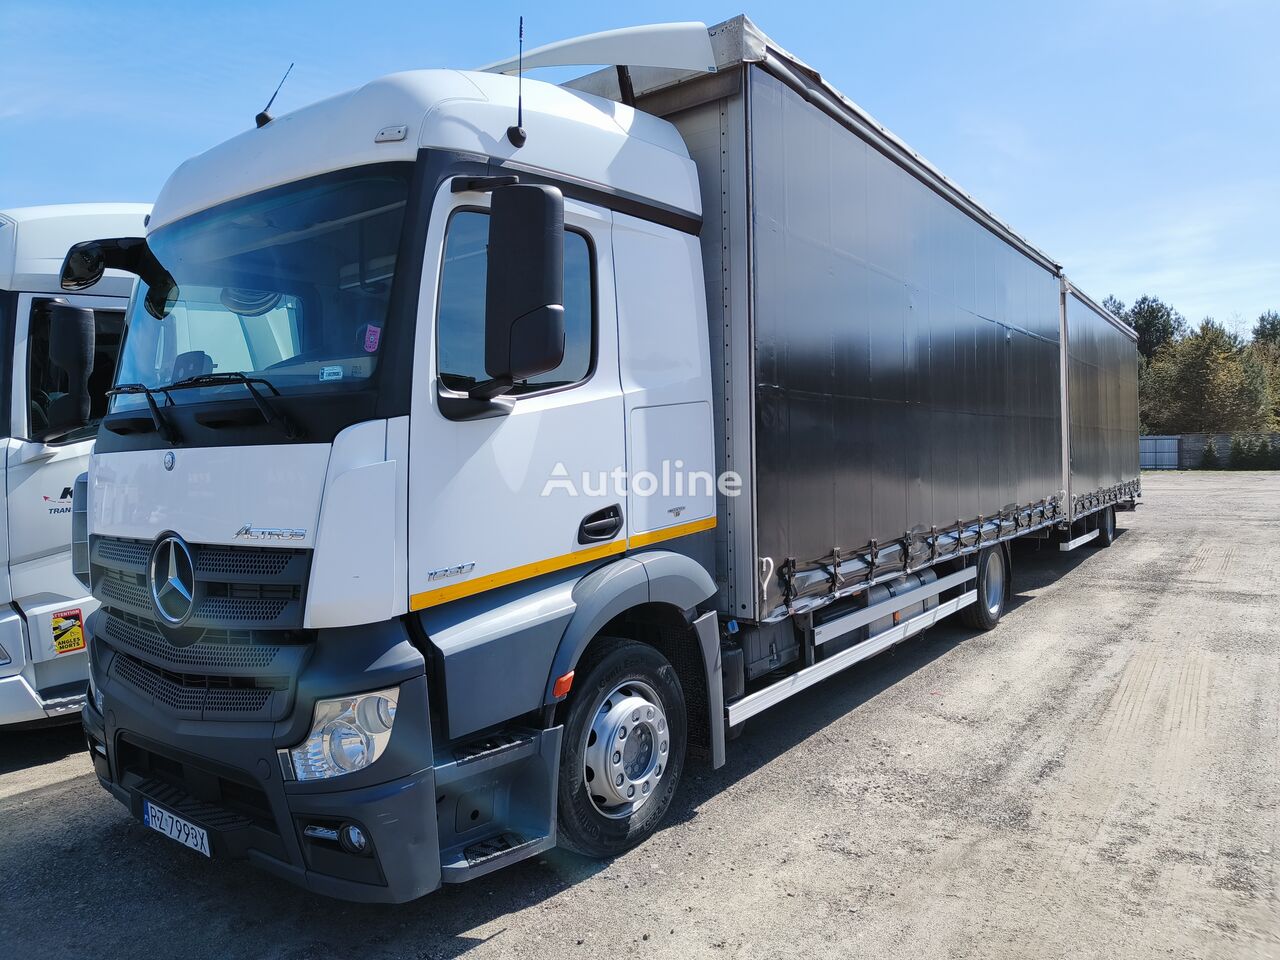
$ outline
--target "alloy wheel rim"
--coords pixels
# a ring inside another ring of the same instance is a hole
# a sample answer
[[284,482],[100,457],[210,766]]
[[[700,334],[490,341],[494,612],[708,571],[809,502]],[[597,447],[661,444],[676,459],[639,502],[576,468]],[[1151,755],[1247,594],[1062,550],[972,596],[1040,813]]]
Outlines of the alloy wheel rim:
[[655,795],[668,764],[670,745],[670,730],[661,699],[650,685],[640,681],[628,680],[617,685],[598,701],[586,734],[583,753],[584,781],[593,806],[605,817],[621,819],[632,815]]
[[993,617],[998,615],[1003,604],[1004,584],[1003,559],[998,549],[991,553],[988,560],[986,570],[985,599],[989,614]]

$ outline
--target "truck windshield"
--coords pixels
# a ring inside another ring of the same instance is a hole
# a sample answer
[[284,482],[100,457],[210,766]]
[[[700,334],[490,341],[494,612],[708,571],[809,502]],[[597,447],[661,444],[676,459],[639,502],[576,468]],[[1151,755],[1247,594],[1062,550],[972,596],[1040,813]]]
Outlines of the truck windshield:
[[[175,403],[198,402],[245,391],[229,376],[220,384],[218,374],[242,374],[262,379],[280,393],[360,388],[374,373],[382,343],[407,197],[411,164],[378,164],[321,176],[237,199],[157,229],[148,238],[148,246],[173,282],[167,289],[161,319],[145,306],[148,286],[142,281],[135,288],[115,383],[160,388],[213,373],[208,385],[172,392]],[[115,394],[112,411],[147,405],[145,393]]]

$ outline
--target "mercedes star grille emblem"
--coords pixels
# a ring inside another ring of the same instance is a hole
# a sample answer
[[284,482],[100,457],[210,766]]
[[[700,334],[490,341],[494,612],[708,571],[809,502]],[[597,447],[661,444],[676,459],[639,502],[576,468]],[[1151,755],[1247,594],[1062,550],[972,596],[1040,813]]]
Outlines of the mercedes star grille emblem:
[[158,616],[167,624],[174,627],[181,626],[190,616],[193,608],[195,583],[193,559],[187,545],[176,533],[162,536],[153,549],[149,566],[149,581],[152,600]]

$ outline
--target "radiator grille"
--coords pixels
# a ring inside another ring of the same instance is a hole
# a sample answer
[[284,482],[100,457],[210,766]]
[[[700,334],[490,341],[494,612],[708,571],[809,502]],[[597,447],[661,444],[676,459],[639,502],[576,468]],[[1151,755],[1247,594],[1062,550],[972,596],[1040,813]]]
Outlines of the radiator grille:
[[197,615],[201,620],[220,622],[271,622],[279,619],[289,601],[282,599],[251,599],[210,597],[202,601],[197,608]]
[[139,578],[119,571],[108,570],[99,583],[98,592],[103,603],[109,606],[120,605],[137,609],[151,609],[151,600],[149,591]]
[[203,708],[206,688],[188,687],[166,680],[163,675],[126,655],[119,655],[112,665],[112,673],[126,684],[172,710],[180,712],[199,713]]
[[107,614],[103,631],[112,645],[136,652],[149,661],[174,667],[228,670],[263,670],[271,668],[282,647],[277,644],[255,643],[249,631],[222,631],[206,630],[199,641],[187,647],[173,646],[157,629],[138,618],[121,615]]
[[[195,606],[184,627],[283,630],[302,628],[306,587],[310,571],[311,551],[304,549],[206,544],[188,544],[193,562]],[[154,545],[152,541],[102,537],[90,539],[90,569],[95,593],[108,609],[148,619],[155,616],[148,578],[148,562]]]
[[243,548],[209,545],[203,545],[195,558],[196,573],[202,574],[243,577],[272,578],[280,576],[295,556],[304,555],[306,551],[251,548]]
[[172,711],[184,713],[261,713],[266,710],[277,687],[288,682],[281,680],[210,676],[169,672],[143,662],[121,651],[112,661],[111,675]]
[[144,567],[148,561],[152,544],[148,542],[116,539],[104,539],[99,541],[98,548],[98,555],[102,560],[116,562],[129,566]]

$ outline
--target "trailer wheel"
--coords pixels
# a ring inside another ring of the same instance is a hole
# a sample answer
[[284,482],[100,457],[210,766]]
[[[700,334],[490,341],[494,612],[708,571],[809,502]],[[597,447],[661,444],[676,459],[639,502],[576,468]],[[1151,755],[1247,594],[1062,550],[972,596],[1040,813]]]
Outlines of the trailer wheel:
[[1110,505],[1099,512],[1097,528],[1100,534],[1094,540],[1095,545],[1100,548],[1107,548],[1114,542],[1116,534],[1116,522],[1114,508]]
[[968,626],[977,630],[987,631],[995,627],[1004,611],[1011,579],[1006,556],[1002,546],[995,546],[986,549],[979,554],[975,587],[977,594],[976,601],[960,610],[962,621]]
[[569,699],[562,744],[558,792],[559,843],[579,853],[596,858],[613,857],[642,842],[657,828],[669,808],[681,775],[685,755],[687,726],[685,701],[675,670],[661,653],[649,646],[623,638],[600,638],[589,652]]

